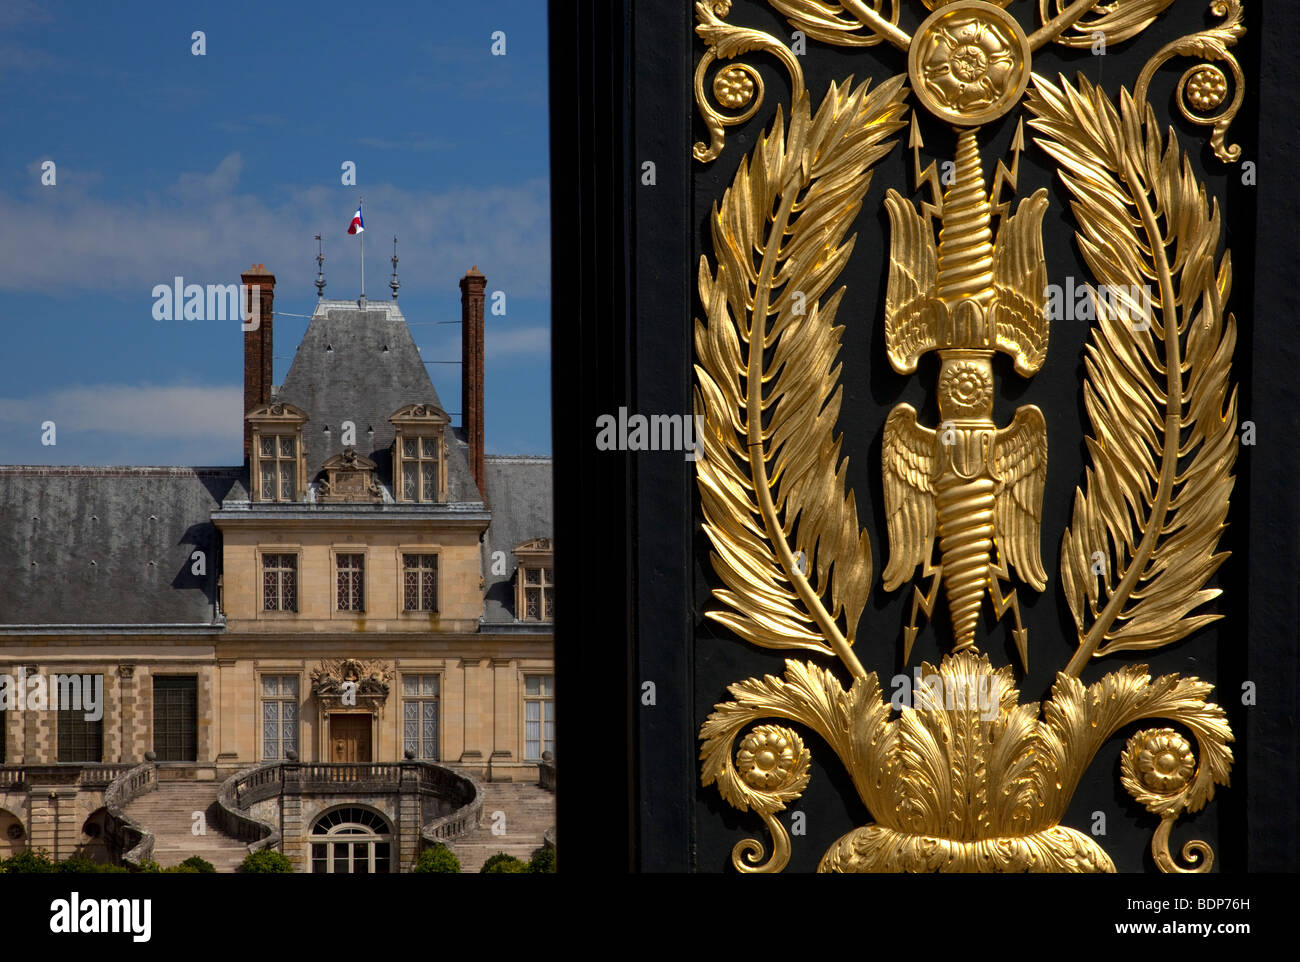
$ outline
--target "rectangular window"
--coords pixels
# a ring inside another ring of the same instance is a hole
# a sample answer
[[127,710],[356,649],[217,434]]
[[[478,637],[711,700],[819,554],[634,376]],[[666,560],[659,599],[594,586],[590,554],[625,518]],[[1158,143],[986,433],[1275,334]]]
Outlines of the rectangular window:
[[[83,695],[82,704],[61,708],[57,712],[58,762],[101,762],[103,753],[103,721],[89,721],[84,717],[87,713],[85,700]],[[92,676],[92,685],[97,677],[102,692],[102,676]]]
[[437,611],[436,595],[437,583],[437,556],[430,554],[403,554],[403,608],[407,611]]
[[297,611],[296,579],[297,571],[297,555],[287,554],[266,554],[262,555],[264,611]]
[[404,675],[402,680],[403,692],[403,752],[412,751],[416,759],[438,761],[438,713],[440,682],[439,675]]
[[299,680],[297,675],[261,675],[262,717],[262,760],[267,761],[285,758],[288,750],[298,750],[298,698]]
[[154,676],[153,684],[154,751],[159,761],[197,761],[197,676]]
[[525,756],[527,760],[540,761],[544,751],[555,751],[554,726],[553,675],[530,675],[525,678]]
[[554,621],[554,593],[552,567],[530,566],[522,569],[524,583],[522,620]]
[[402,463],[403,499],[409,501],[438,501],[438,439],[430,437],[403,437],[402,442]]
[[364,554],[338,554],[336,558],[337,562],[337,611],[364,611]]
[[296,499],[297,436],[264,435],[259,437],[260,485],[260,500],[272,500],[291,501]]

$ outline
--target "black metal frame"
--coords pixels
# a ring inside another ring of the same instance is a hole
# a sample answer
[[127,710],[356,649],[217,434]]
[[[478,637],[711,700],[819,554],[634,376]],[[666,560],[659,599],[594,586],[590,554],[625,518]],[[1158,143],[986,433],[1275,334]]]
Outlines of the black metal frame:
[[[696,574],[699,543],[691,483],[669,455],[601,453],[594,445],[596,417],[619,410],[680,412],[691,377],[690,345],[681,325],[698,313],[689,264],[693,240],[690,145],[700,136],[692,127],[690,80],[697,53],[691,4],[557,2],[551,6],[552,179],[557,577],[568,597],[557,617],[559,737],[581,744],[596,770],[572,775],[558,815],[574,857],[608,865],[616,836],[633,871],[711,871],[721,866],[699,862],[695,809],[735,827],[742,822],[701,796],[695,759],[698,707],[722,692],[696,690]],[[1297,346],[1287,326],[1295,247],[1274,241],[1292,237],[1300,219],[1290,167],[1300,148],[1290,114],[1299,22],[1291,5],[1249,3],[1246,35],[1236,50],[1254,87],[1230,134],[1258,168],[1258,187],[1226,182],[1226,209],[1236,277],[1232,307],[1240,323],[1235,369],[1241,418],[1257,423],[1258,445],[1240,451],[1227,547],[1236,552],[1220,580],[1231,617],[1204,653],[1237,736],[1232,788],[1219,794],[1204,825],[1226,839],[1218,867],[1227,872],[1297,870],[1297,655],[1298,511],[1300,400],[1296,395]],[[1195,672],[1201,655],[1192,638],[1169,669],[1153,657],[1153,669]],[[1259,688],[1256,706],[1242,706],[1235,685],[1246,680]],[[641,163],[656,163],[656,186],[641,185]],[[1114,772],[1099,759],[1098,784],[1115,785]],[[655,705],[642,704],[644,682],[655,684]],[[698,654],[712,663],[731,660],[713,649]],[[1184,128],[1180,136],[1190,146],[1203,132]],[[732,131],[727,150],[748,150]],[[606,761],[625,758],[621,771]]]

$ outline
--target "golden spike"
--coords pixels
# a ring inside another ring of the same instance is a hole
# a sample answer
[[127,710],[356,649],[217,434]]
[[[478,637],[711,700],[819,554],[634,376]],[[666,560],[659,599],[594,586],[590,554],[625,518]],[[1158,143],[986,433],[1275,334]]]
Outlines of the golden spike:
[[992,285],[993,251],[991,224],[991,206],[985,189],[980,156],[974,130],[962,130],[959,135],[955,161],[955,178],[943,195],[943,215],[938,246],[937,296],[948,304],[970,298],[986,308],[993,295]]

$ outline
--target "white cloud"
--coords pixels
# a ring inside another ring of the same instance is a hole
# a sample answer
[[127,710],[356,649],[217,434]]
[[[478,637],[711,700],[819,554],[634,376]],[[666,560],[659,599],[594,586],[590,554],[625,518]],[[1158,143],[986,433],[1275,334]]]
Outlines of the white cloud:
[[485,352],[487,358],[497,358],[510,355],[525,354],[535,354],[546,356],[549,351],[551,340],[550,328],[543,326],[533,326],[513,328],[514,329],[488,326],[485,333]]
[[37,397],[22,399],[0,398],[0,424],[28,425],[34,433],[45,420],[54,421],[58,432],[85,432],[168,441],[203,442],[220,447],[242,442],[242,387],[237,385],[197,386],[193,385],[141,386],[107,384],[62,388]]
[[45,23],[54,20],[52,15],[32,0],[0,0],[0,29],[12,29],[30,23]]
[[[351,285],[357,259],[356,239],[345,235],[356,197],[337,188],[286,186],[269,202],[238,187],[245,165],[239,152],[230,152],[208,172],[182,174],[167,188],[131,197],[106,197],[93,176],[59,167],[59,180],[81,181],[88,189],[67,192],[61,187],[37,187],[22,195],[0,191],[0,220],[23,228],[0,233],[1,290],[54,291],[70,287],[93,291],[136,292],[146,301],[153,286],[181,275],[196,283],[237,283],[238,272],[253,263],[265,263],[277,276],[280,288],[311,292],[316,232],[325,236],[327,294]],[[515,185],[450,191],[410,190],[383,184],[365,188],[366,223],[383,270],[392,234],[399,235],[403,292],[454,290],[459,277],[474,263],[488,275],[490,285],[522,298],[547,298],[550,286],[548,182],[541,178]]]

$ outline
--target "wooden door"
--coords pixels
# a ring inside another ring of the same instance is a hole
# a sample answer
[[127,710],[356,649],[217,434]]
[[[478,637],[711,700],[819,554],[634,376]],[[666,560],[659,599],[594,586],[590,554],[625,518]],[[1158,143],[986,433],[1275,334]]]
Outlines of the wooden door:
[[371,761],[371,717],[368,715],[335,713],[330,715],[330,760],[335,763],[354,763]]

